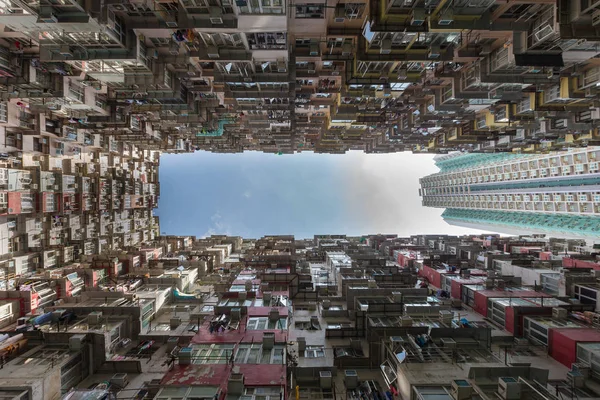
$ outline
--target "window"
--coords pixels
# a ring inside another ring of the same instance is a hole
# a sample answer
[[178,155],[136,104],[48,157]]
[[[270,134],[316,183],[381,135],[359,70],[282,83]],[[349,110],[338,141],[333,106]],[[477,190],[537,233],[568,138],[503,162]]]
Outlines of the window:
[[243,6],[239,6],[241,14],[277,14],[281,15],[285,14],[285,2],[282,0],[247,0]]
[[165,47],[170,45],[172,41],[171,37],[165,37],[167,38],[159,37],[157,38],[150,38],[150,40],[154,47]]
[[301,18],[324,18],[325,4],[300,4],[296,6],[296,18],[300,19]]
[[213,399],[219,391],[219,387],[203,386],[194,386],[190,387],[165,387],[160,390],[155,398],[157,400],[208,400]]
[[304,357],[307,358],[318,358],[325,357],[325,351],[323,346],[307,346],[305,352]]
[[80,102],[83,102],[84,98],[84,89],[70,81],[69,86],[69,97],[70,97]]
[[308,47],[312,43],[312,39],[308,38],[297,38],[296,41],[296,47]]
[[287,318],[281,318],[277,320],[272,320],[268,317],[254,317],[248,319],[246,330],[265,330],[272,329],[270,330],[283,329],[287,329]]
[[154,12],[148,7],[144,5],[132,5],[134,4],[130,5],[128,10],[127,15],[133,17],[137,17],[141,16],[146,17],[152,17],[154,16]]
[[222,9],[223,13],[228,14],[232,14],[233,10],[231,0],[220,0],[222,1],[214,0],[182,0],[183,5],[187,10],[188,14],[208,14],[211,7],[218,7]]
[[280,387],[274,386],[276,387],[250,387],[245,389],[245,394],[239,400],[279,400],[282,392]]
[[240,33],[231,34],[221,33],[216,33],[212,34],[203,32],[200,35],[202,39],[206,46],[229,47],[244,47],[242,36]]
[[246,63],[239,62],[235,63],[228,63],[220,62],[215,64],[217,68],[220,73],[233,74],[240,74],[247,77],[252,70],[252,66],[250,64]]
[[5,102],[1,102],[3,103],[0,103],[0,122],[4,123],[7,122],[7,105]]
[[171,86],[172,79],[171,72],[167,70],[165,70],[164,73],[164,82],[163,82],[165,86],[170,88]]
[[327,47],[331,49],[332,48],[339,48],[343,47],[344,44],[352,44],[352,39],[350,38],[330,38],[327,43]]
[[194,345],[192,349],[192,364],[225,364],[229,362],[234,350],[234,344],[205,344],[203,345]]
[[108,16],[107,25],[110,30],[114,34],[116,38],[119,42],[124,43],[125,39],[125,32],[122,27],[122,22],[120,18],[115,15],[113,11],[110,8],[108,11]]
[[387,73],[391,66],[391,62],[368,62],[360,61],[358,65],[358,72],[363,75],[368,73],[383,72]]
[[286,49],[287,45],[287,38],[285,32],[270,32],[268,33],[257,33],[247,34],[247,38],[250,49],[254,50],[259,49],[277,49],[282,50]]
[[272,349],[263,349],[262,343],[252,343],[250,344],[240,344],[236,353],[234,363],[239,364],[283,364],[285,359],[285,344],[275,344]]
[[416,395],[416,398],[423,400],[452,400],[452,396],[449,395],[450,389],[446,387],[438,386],[428,386],[424,387],[414,387],[413,390]]

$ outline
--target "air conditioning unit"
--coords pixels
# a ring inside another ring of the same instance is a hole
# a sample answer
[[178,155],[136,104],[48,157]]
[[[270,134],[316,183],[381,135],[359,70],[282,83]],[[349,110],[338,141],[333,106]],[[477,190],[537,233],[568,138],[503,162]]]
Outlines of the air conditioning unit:
[[499,377],[498,380],[498,392],[501,398],[505,400],[517,400],[521,398],[521,383],[516,379],[512,377]]
[[181,324],[181,317],[175,316],[170,318],[170,329],[173,330],[177,329]]
[[207,50],[207,54],[209,58],[214,59],[216,59],[220,57],[218,48],[215,46],[208,46]]
[[175,21],[166,21],[165,23],[168,28],[176,28],[178,27],[178,23]]
[[278,72],[283,73],[287,71],[286,63],[282,61],[277,63]]
[[74,335],[69,338],[69,350],[72,351],[79,351],[83,349],[84,343],[86,336],[85,334],[77,334],[79,335]]
[[391,54],[391,51],[392,43],[391,39],[385,39],[381,41],[380,54]]
[[568,310],[564,308],[556,307],[555,306],[552,310],[552,315],[554,319],[566,319],[568,315]]
[[555,128],[558,129],[562,129],[566,128],[568,123],[567,120],[568,119],[559,119],[555,121]]
[[310,56],[318,56],[319,54],[319,45],[315,43],[310,45]]
[[413,12],[411,20],[411,25],[416,26],[420,26],[424,24],[426,19],[426,13],[424,9],[414,9]]
[[440,14],[440,17],[438,21],[438,25],[449,25],[453,23],[454,19],[454,14],[452,9],[449,8]]
[[345,5],[341,5],[341,6],[336,7],[335,12],[335,17],[334,21],[337,23],[341,23],[345,22],[346,16],[346,12]]
[[401,80],[405,80],[408,78],[407,73],[408,75],[408,71],[406,67],[403,67],[398,70],[398,79]]
[[32,190],[38,190],[39,186],[38,184],[32,184],[31,187]]
[[347,389],[353,390],[357,388],[359,384],[357,371],[355,370],[345,370],[344,382]]
[[240,373],[232,373],[229,378],[227,388],[227,393],[232,395],[241,396],[244,392],[245,385],[244,384],[244,375]]
[[272,296],[272,294],[273,293],[264,291],[263,294],[263,305],[264,303],[266,307],[267,306],[270,304]]
[[58,21],[57,17],[52,13],[52,7],[50,6],[41,6],[37,21],[37,23],[57,23]]
[[241,308],[239,307],[235,307],[231,309],[230,317],[231,315],[231,321],[232,321],[236,322],[241,320]]
[[280,318],[280,314],[278,309],[274,308],[270,310],[269,315],[269,320],[272,321],[278,321]]
[[113,385],[117,386],[117,388],[123,388],[128,385],[128,380],[127,373],[115,373],[110,379],[110,384]]
[[101,323],[103,314],[101,311],[93,311],[88,314],[87,322],[88,320],[88,325],[97,325]]
[[263,335],[262,348],[268,350],[273,349],[275,342],[275,333],[273,332],[264,332]]
[[451,395],[454,400],[470,400],[472,396],[473,392],[473,388],[470,383],[466,380],[453,380],[451,388]]
[[436,59],[440,57],[441,55],[441,50],[439,46],[431,46],[429,50],[428,56],[429,58]]
[[332,385],[332,375],[331,371],[320,371],[319,374],[320,388],[325,389],[331,389]]
[[223,24],[222,13],[223,15],[222,10],[220,7],[214,6],[210,8],[210,21],[211,23],[216,25]]
[[344,43],[342,47],[342,55],[344,56],[348,56],[352,54],[352,44],[350,43]]

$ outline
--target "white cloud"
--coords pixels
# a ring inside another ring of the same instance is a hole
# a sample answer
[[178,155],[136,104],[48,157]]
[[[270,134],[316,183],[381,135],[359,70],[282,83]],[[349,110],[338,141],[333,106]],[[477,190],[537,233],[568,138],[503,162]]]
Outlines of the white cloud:
[[247,190],[241,195],[246,198],[250,198],[252,196],[252,192],[249,190]]
[[231,231],[232,232],[230,224],[223,220],[219,210],[217,210],[211,217],[212,225],[208,229],[202,236],[204,238],[208,237],[212,235],[220,234],[227,235],[232,235]]
[[216,211],[211,217],[211,222],[212,220],[214,224],[222,219],[222,217],[219,211]]
[[460,234],[481,232],[476,230],[448,225],[440,216],[444,209],[426,207],[422,206],[419,194],[419,178],[438,172],[437,167],[433,164],[433,155],[405,153],[379,154],[368,154],[353,152],[340,159],[339,173],[343,174],[345,206],[350,216],[346,230],[361,233],[395,233],[401,236],[422,233]]

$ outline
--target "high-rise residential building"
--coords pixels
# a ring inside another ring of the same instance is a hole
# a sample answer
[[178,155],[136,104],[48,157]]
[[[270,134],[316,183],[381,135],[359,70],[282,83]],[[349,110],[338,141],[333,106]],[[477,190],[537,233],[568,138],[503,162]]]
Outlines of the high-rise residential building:
[[455,153],[436,157],[436,165],[440,168],[440,172],[420,179],[423,206],[445,208],[443,218],[450,224],[510,233],[534,232],[547,233],[568,237],[597,238],[600,234],[600,147],[590,147],[547,154],[521,155],[508,153],[500,154],[473,154]]
[[[491,0],[396,0],[386,3],[380,0],[319,0],[289,3],[281,0],[148,0],[98,1],[0,0],[0,71],[2,89],[0,99],[0,132],[9,151],[28,150],[54,154],[88,146],[114,149],[113,141],[175,153],[200,149],[216,152],[255,150],[276,153],[307,151],[336,154],[355,149],[371,153],[403,151],[445,153],[450,151],[487,152],[514,150],[529,153],[599,143],[597,95],[600,69],[595,60],[600,51],[595,25],[595,7],[584,1],[521,0],[516,3]],[[17,140],[18,134],[26,134],[27,140]]]
[[235,0],[0,0],[0,398],[15,400],[121,399],[194,400],[356,399],[521,400],[599,399],[600,395],[600,299],[598,250],[578,240],[548,239],[540,235],[514,237],[429,235],[400,238],[395,235],[320,235],[301,241],[288,234],[251,239],[221,235],[208,237],[161,235],[158,217],[153,215],[160,193],[158,173],[161,153],[246,151],[342,153],[348,151],[438,153],[439,174],[421,179],[424,205],[447,208],[443,216],[449,223],[520,233],[530,231],[598,240],[600,229],[599,132],[600,38],[600,2],[585,0]]
[[200,239],[192,236],[159,236],[142,247],[132,247],[117,254],[92,255],[82,260],[10,280],[0,293],[0,395],[7,400],[111,400],[115,399],[164,400],[266,400],[289,399],[341,400],[424,399],[449,400],[526,400],[597,399],[600,395],[600,302],[597,276],[600,266],[596,249],[583,245],[580,240],[550,239],[540,235],[505,237],[498,235],[415,235],[408,237],[378,234],[355,236],[325,234],[301,240],[287,234],[251,239],[218,235]]

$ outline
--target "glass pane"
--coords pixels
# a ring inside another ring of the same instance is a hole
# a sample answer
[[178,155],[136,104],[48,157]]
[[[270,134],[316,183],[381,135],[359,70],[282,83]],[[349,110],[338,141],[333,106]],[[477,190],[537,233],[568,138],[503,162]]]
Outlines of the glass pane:
[[270,362],[271,354],[271,350],[263,350],[261,362],[263,364],[267,364]]
[[242,348],[238,350],[235,361],[237,363],[243,363],[248,353],[248,350],[250,350],[246,348]]
[[254,348],[250,350],[250,354],[248,358],[247,363],[252,364],[258,363],[258,361],[260,354],[260,349],[256,348]]

